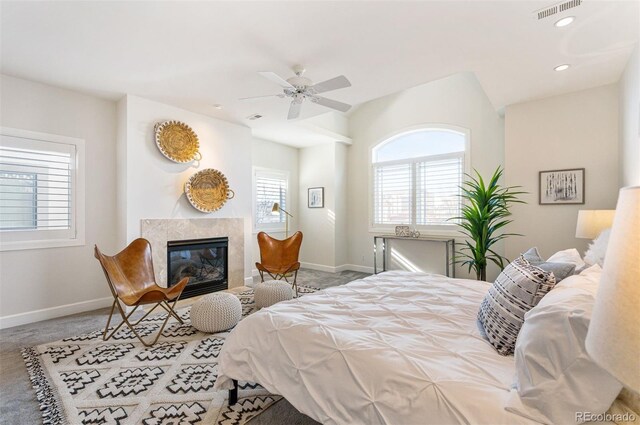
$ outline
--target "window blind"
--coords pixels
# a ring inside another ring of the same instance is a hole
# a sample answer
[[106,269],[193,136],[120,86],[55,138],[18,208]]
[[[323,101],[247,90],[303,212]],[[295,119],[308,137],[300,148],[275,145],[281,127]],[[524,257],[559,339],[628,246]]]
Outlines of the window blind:
[[460,188],[463,180],[464,168],[464,153],[455,153],[445,155],[378,164],[373,164],[373,215],[374,225],[396,225],[403,224],[417,226],[442,225],[451,225],[457,223],[449,218],[460,216],[461,207]]
[[72,182],[73,154],[69,152],[54,150],[36,150],[4,145],[0,147],[0,230],[6,231],[19,230],[66,230],[72,228]]
[[412,163],[404,164],[378,165],[374,166],[374,222],[377,224],[410,224],[412,221],[412,205],[413,179]]
[[285,223],[285,215],[282,211],[278,214],[272,214],[273,204],[277,202],[283,210],[287,210],[287,200],[288,178],[286,173],[280,173],[256,170],[255,175],[255,222],[257,227],[272,224]]
[[464,163],[462,156],[452,158],[429,161],[416,162],[416,225],[443,225],[456,223],[448,219],[460,216],[460,188],[462,181]]

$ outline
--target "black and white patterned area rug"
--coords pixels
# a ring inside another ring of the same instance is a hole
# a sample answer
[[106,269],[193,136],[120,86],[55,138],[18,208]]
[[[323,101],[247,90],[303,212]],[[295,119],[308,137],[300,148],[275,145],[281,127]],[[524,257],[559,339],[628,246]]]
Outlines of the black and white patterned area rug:
[[[235,406],[227,406],[228,391],[214,391],[213,387],[217,377],[217,357],[230,331],[213,334],[202,333],[191,326],[189,318],[190,306],[177,311],[186,324],[181,324],[174,319],[170,320],[158,342],[152,347],[145,347],[125,326],[109,341],[103,341],[101,330],[33,347],[23,349],[22,353],[40,405],[44,424],[142,424],[147,425],[176,424],[244,424],[282,398],[268,392],[256,383],[239,382],[239,400]],[[143,337],[154,334],[166,316],[162,314],[147,318],[136,328]],[[253,289],[237,294],[243,305],[243,318],[255,311]],[[317,289],[299,286],[299,295],[315,292]]]

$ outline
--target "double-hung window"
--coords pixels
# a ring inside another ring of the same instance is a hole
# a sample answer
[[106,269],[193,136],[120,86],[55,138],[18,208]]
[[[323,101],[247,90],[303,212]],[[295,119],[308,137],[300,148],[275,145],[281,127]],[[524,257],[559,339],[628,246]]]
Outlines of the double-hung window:
[[[287,171],[254,167],[253,179],[254,195],[254,230],[259,231],[284,231],[286,218],[283,210],[288,211],[289,206],[288,197],[289,175]],[[273,209],[274,203],[278,203],[280,209],[274,213]]]
[[383,141],[374,147],[371,152],[372,196],[372,229],[390,229],[397,225],[407,225],[425,230],[446,230],[457,223],[451,219],[460,215],[462,203],[460,188],[467,168],[469,136],[468,130],[446,126],[423,127],[406,131]]
[[83,221],[84,205],[82,201],[84,186],[84,180],[81,164],[83,160],[84,144],[83,140],[14,129],[2,128],[0,138],[0,249],[7,250],[79,245],[84,244],[84,230]]

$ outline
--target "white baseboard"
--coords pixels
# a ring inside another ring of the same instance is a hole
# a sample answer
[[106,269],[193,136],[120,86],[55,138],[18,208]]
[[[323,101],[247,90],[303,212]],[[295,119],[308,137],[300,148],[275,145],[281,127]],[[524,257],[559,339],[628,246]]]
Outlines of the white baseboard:
[[373,268],[374,267],[351,264],[346,264],[339,267],[343,269],[339,271],[354,271],[373,274],[374,270]]
[[74,314],[98,309],[111,306],[113,299],[112,297],[107,297],[90,300],[54,307],[0,317],[0,329],[4,329],[22,325]]
[[332,273],[338,273],[344,271],[356,271],[368,273],[373,273],[373,268],[371,267],[349,264],[344,264],[337,267],[311,263],[302,262],[300,267],[304,268]]
[[308,269],[321,271],[331,273],[336,273],[336,267],[318,264],[313,263],[301,262],[301,268],[305,268]]

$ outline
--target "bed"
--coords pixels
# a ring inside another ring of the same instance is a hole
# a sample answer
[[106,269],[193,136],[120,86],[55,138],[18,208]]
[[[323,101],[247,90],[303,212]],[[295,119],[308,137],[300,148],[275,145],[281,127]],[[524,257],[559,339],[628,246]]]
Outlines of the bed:
[[430,274],[392,271],[359,280],[264,309],[242,320],[229,336],[219,356],[217,389],[233,389],[233,379],[259,383],[269,391],[283,396],[299,411],[324,424],[448,424],[452,423],[495,424],[529,424],[534,422],[503,409],[514,379],[515,365],[513,356],[500,356],[483,336],[476,322],[478,308],[489,287],[489,283]]

